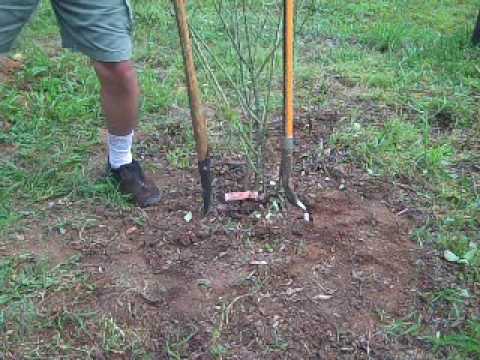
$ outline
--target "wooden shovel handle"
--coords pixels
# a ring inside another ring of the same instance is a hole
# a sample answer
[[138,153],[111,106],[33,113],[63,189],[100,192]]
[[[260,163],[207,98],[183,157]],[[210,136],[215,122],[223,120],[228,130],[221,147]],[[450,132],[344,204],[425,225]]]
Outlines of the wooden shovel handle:
[[196,142],[196,149],[199,162],[206,160],[208,156],[208,147],[207,126],[205,118],[202,112],[201,94],[199,88],[195,67],[192,46],[192,41],[190,35],[187,17],[186,0],[173,0],[180,39],[185,68],[186,77],[194,134]]

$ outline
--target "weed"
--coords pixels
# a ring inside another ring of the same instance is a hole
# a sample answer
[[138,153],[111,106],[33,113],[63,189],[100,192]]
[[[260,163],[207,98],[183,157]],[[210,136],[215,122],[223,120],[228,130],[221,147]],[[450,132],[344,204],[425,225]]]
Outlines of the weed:
[[413,313],[402,319],[398,319],[394,321],[386,327],[386,332],[388,335],[396,337],[401,336],[415,336],[419,335],[422,329],[422,320],[420,315]]
[[174,335],[170,335],[166,343],[166,350],[167,354],[171,359],[178,360],[185,358],[186,355],[188,355],[188,345],[191,340],[196,334],[199,330],[193,326],[186,331],[188,332],[182,331]]
[[179,147],[172,150],[167,153],[167,160],[169,161],[170,165],[176,168],[181,169],[187,169],[191,167],[191,155],[187,148]]
[[443,348],[450,349],[450,355],[452,359],[456,355],[458,359],[467,357],[472,359],[480,357],[480,322],[477,320],[471,320],[465,330],[460,332],[456,332],[446,335],[438,334],[430,339],[437,350]]
[[102,348],[106,353],[119,354],[130,353],[134,357],[144,354],[141,342],[137,335],[133,332],[122,329],[111,316],[104,316],[101,322],[102,326],[101,328]]

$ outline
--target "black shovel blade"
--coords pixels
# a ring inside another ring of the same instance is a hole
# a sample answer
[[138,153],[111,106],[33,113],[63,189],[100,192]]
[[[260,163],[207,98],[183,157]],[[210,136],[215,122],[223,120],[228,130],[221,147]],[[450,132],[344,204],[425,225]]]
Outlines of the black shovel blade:
[[211,204],[212,198],[212,182],[211,161],[210,157],[198,162],[198,168],[199,170],[202,189],[203,207],[204,214],[207,214]]

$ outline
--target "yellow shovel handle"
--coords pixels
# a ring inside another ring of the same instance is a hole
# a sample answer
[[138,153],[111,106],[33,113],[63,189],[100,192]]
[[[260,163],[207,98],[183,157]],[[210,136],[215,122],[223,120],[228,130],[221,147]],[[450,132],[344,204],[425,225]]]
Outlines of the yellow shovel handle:
[[284,121],[285,139],[293,139],[294,133],[294,22],[295,0],[285,0],[284,3]]

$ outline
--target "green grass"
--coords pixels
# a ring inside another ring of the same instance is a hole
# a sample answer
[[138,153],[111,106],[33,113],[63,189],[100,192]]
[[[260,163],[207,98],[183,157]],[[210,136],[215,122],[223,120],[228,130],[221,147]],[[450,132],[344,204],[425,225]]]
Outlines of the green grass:
[[368,172],[373,176],[386,175],[397,178],[404,177],[423,179],[440,178],[449,178],[448,166],[451,162],[454,154],[454,148],[448,143],[448,139],[441,141],[432,142],[429,127],[427,123],[423,129],[409,122],[399,119],[391,119],[378,126],[373,125],[365,126],[355,123],[346,130],[334,135],[333,142],[339,147],[352,150],[356,160],[363,164]]
[[[17,75],[17,87],[1,86],[0,111],[12,126],[8,134],[1,134],[1,141],[17,146],[17,151],[13,157],[0,160],[0,175],[4,180],[0,186],[0,198],[11,200],[2,204],[0,215],[0,224],[8,225],[12,219],[18,218],[18,212],[34,204],[61,197],[79,198],[84,196],[95,197],[120,203],[120,197],[113,186],[103,179],[95,179],[86,175],[92,170],[89,166],[89,161],[100,142],[101,119],[99,117],[96,80],[92,72],[88,70],[87,61],[69,53],[63,53],[54,61],[50,61],[39,48],[32,47],[25,50],[25,70]],[[31,91],[20,91],[21,87],[29,87]],[[1,225],[0,232],[6,228]],[[103,160],[99,165],[104,167]]]
[[480,322],[476,321],[471,321],[465,330],[460,332],[453,332],[448,335],[442,335],[432,338],[432,342],[436,348],[449,348],[455,350],[455,355],[450,358],[463,359],[467,357],[472,359],[480,357]]
[[[71,347],[69,338],[62,336],[68,321],[78,321],[77,325],[83,322],[84,318],[92,316],[87,313],[80,312],[75,314],[66,309],[57,314],[49,313],[48,306],[43,305],[41,299],[50,297],[52,293],[59,294],[72,290],[75,286],[87,280],[79,276],[73,276],[70,272],[73,262],[53,269],[49,268],[48,263],[25,254],[20,257],[10,258],[1,262],[0,267],[0,282],[2,289],[2,293],[0,297],[0,325],[1,351],[8,356],[20,355],[27,356],[45,354],[52,350],[52,343],[46,342],[45,346],[37,344],[35,337],[42,333],[47,337],[57,337],[57,344]],[[86,294],[92,290],[85,287]],[[78,331],[83,331],[82,326],[78,326]]]
[[478,122],[478,113],[475,109],[475,101],[473,97],[480,87],[476,59],[478,51],[470,47],[469,42],[475,15],[478,10],[474,1],[433,1],[425,2],[410,0],[357,2],[344,0],[342,1],[319,1],[317,6],[316,25],[311,27],[305,35],[305,44],[311,46],[320,39],[327,37],[337,39],[340,45],[334,49],[319,48],[312,60],[317,59],[333,71],[371,88],[379,88],[383,90],[382,98],[387,104],[399,105],[425,115],[433,122],[443,122],[450,125],[469,126]]
[[96,313],[90,305],[94,298],[95,287],[87,274],[77,269],[78,257],[72,257],[68,262],[53,266],[46,260],[27,254],[3,259],[0,263],[0,341],[0,353],[9,358],[22,358],[69,357],[94,358],[96,351],[101,351],[105,354],[129,354],[141,356],[144,352],[140,339],[134,333],[122,328],[110,317]]
[[[328,53],[323,60],[330,63],[330,70],[350,78],[353,83],[365,86],[372,92],[377,88],[385,89],[380,98],[376,100],[407,113],[408,117],[379,120],[379,124],[363,124],[357,121],[353,121],[335,134],[332,140],[338,147],[345,149],[372,175],[388,176],[398,180],[402,178],[422,186],[432,199],[431,205],[443,209],[432,226],[434,242],[444,248],[448,248],[463,253],[467,251],[470,242],[478,242],[479,216],[479,198],[475,183],[475,173],[467,173],[457,170],[462,166],[478,159],[475,148],[479,120],[475,95],[479,90],[478,69],[475,59],[480,50],[470,47],[469,40],[477,9],[472,2],[433,1],[426,4],[413,1],[370,2],[361,4],[348,1],[321,2],[318,9],[319,13],[335,13],[323,20],[331,25],[336,24],[335,31],[328,34],[340,38],[342,45]],[[470,147],[461,139],[464,135],[473,137]],[[427,8],[432,12],[432,19],[426,19]],[[326,26],[316,30],[328,33]],[[433,129],[445,130],[439,134]]]

